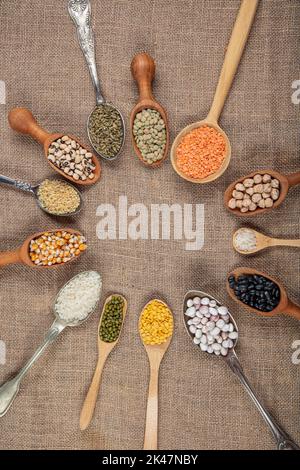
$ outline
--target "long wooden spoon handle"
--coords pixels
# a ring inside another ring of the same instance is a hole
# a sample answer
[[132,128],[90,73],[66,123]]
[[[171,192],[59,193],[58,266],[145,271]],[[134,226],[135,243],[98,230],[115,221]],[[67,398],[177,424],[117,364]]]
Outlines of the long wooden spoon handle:
[[98,395],[102,373],[106,358],[100,356],[94,373],[93,378],[86,397],[81,411],[80,420],[80,427],[81,431],[85,430],[89,425],[92,419],[94,412]]
[[219,80],[215,94],[212,106],[207,119],[213,122],[218,122],[218,120],[224,105],[238,67],[242,55],[248,38],[258,5],[258,0],[243,0],[234,26],[230,40],[225,57]]
[[298,185],[300,182],[300,172],[295,172],[297,173],[294,173],[287,175],[287,178],[289,182],[289,185],[292,186]]
[[158,446],[158,385],[158,381],[159,369],[151,369],[149,387],[147,407],[146,416],[145,433],[144,442],[144,450],[157,450]]
[[152,82],[154,78],[155,74],[155,65],[154,61],[152,57],[145,53],[138,53],[133,59],[131,65],[131,69],[133,77],[136,81],[138,85],[139,89],[140,101],[146,100],[153,100],[152,87]]
[[283,246],[296,247],[300,247],[300,240],[292,239],[272,239],[271,241],[271,245],[274,246]]
[[0,266],[5,266],[11,264],[19,263],[21,262],[20,255],[18,250],[14,250],[16,251],[12,251],[0,252]]
[[284,313],[293,317],[297,319],[298,320],[300,320],[300,306],[296,304],[291,301],[289,301],[285,312]]
[[27,134],[31,136],[40,143],[43,144],[50,135],[49,133],[45,131],[42,127],[39,126],[36,120],[31,111],[25,108],[13,108],[9,113],[8,118],[11,128],[18,132],[22,134]]

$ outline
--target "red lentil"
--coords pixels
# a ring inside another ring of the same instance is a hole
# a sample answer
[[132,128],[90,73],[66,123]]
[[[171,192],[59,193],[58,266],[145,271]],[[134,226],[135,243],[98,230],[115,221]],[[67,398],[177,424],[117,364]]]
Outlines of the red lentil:
[[221,166],[226,155],[226,142],[224,136],[214,128],[204,125],[193,130],[183,137],[176,150],[177,165],[179,170],[189,177],[195,179],[203,179],[212,174],[216,173]]

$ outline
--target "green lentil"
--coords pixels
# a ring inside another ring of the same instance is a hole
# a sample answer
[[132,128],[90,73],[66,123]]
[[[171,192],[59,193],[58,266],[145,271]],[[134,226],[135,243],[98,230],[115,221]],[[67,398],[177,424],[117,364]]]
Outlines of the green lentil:
[[123,314],[124,302],[123,298],[115,294],[106,304],[102,317],[101,326],[100,324],[99,333],[100,339],[105,342],[109,343],[113,342],[117,340],[119,336],[123,321]]
[[88,127],[90,140],[95,150],[101,155],[109,159],[115,157],[119,152],[123,144],[124,132],[122,119],[119,112],[112,106],[107,104],[103,104],[96,107],[89,118]]
[[141,153],[143,160],[147,163],[151,164],[157,162],[163,158],[165,150],[167,138],[166,125],[159,112],[153,109],[146,109],[136,114],[133,126],[133,133],[136,144]]

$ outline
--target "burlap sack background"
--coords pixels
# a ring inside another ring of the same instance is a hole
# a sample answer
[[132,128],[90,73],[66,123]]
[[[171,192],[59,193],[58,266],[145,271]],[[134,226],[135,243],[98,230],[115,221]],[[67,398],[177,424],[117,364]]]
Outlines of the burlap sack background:
[[[148,378],[147,358],[137,331],[137,320],[142,307],[154,293],[166,299],[174,311],[176,325],[174,338],[161,368],[160,395],[159,445],[163,449],[273,449],[275,444],[260,416],[224,362],[200,353],[189,341],[182,323],[181,310],[183,296],[189,288],[200,288],[214,294],[232,308],[240,329],[238,353],[246,373],[262,400],[288,432],[299,442],[300,366],[291,364],[292,342],[300,338],[299,323],[285,316],[269,319],[253,316],[230,301],[225,291],[225,275],[229,269],[242,264],[262,269],[284,280],[292,299],[299,302],[299,253],[292,249],[271,250],[248,259],[233,253],[230,234],[242,223],[223,210],[222,199],[224,189],[232,180],[257,168],[272,167],[285,172],[299,171],[299,107],[291,103],[292,82],[299,78],[300,5],[297,0],[263,0],[260,6],[242,62],[220,122],[231,138],[233,150],[231,167],[218,183],[203,187],[187,184],[178,178],[168,161],[156,172],[143,167],[134,155],[128,138],[121,159],[112,164],[103,163],[103,177],[97,186],[85,192],[85,209],[76,221],[56,220],[40,212],[32,198],[5,187],[0,190],[1,224],[1,250],[13,249],[29,234],[44,228],[71,225],[86,233],[90,246],[88,253],[79,262],[59,270],[35,271],[19,265],[2,268],[0,274],[1,313],[0,337],[7,345],[7,363],[0,367],[0,383],[9,378],[35,350],[53,319],[51,305],[58,290],[69,278],[82,270],[97,269],[103,276],[103,301],[108,292],[119,291],[128,297],[129,311],[120,343],[107,362],[93,422],[85,434],[79,431],[79,414],[96,362],[96,334],[98,312],[81,328],[67,330],[30,371],[12,408],[1,421],[0,445],[1,449],[135,449],[142,448]],[[154,87],[155,94],[170,116],[172,139],[183,126],[206,115],[212,100],[226,47],[240,2],[236,0],[94,0],[92,4],[98,67],[105,96],[120,107],[126,119],[137,98],[137,90],[130,73],[130,61],[136,52],[146,50],[156,58],[157,75]],[[94,104],[94,94],[73,26],[66,9],[67,1],[10,0],[0,2],[0,79],[6,82],[8,104],[0,106],[0,173],[34,182],[51,175],[38,144],[9,130],[6,114],[12,106],[29,106],[47,130],[71,132],[87,143],[86,119]],[[127,195],[130,203],[205,203],[205,246],[201,252],[185,252],[185,241],[98,241],[96,235],[96,207],[103,202],[117,204],[119,195]],[[252,225],[274,236],[299,237],[299,189],[295,189],[282,207],[275,212],[252,220]]]

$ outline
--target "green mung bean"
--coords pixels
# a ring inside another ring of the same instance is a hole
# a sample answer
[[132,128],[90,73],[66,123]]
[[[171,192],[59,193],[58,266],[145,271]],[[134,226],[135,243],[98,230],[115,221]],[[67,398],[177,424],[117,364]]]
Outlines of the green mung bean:
[[119,112],[112,106],[107,104],[103,104],[96,107],[90,116],[88,124],[89,136],[94,149],[100,154],[109,159],[115,157],[119,152],[122,146],[124,134],[123,123]]
[[123,316],[124,302],[123,298],[115,294],[106,304],[103,312],[101,324],[99,330],[99,335],[101,340],[108,343],[113,342],[117,340],[119,336],[123,321]]

